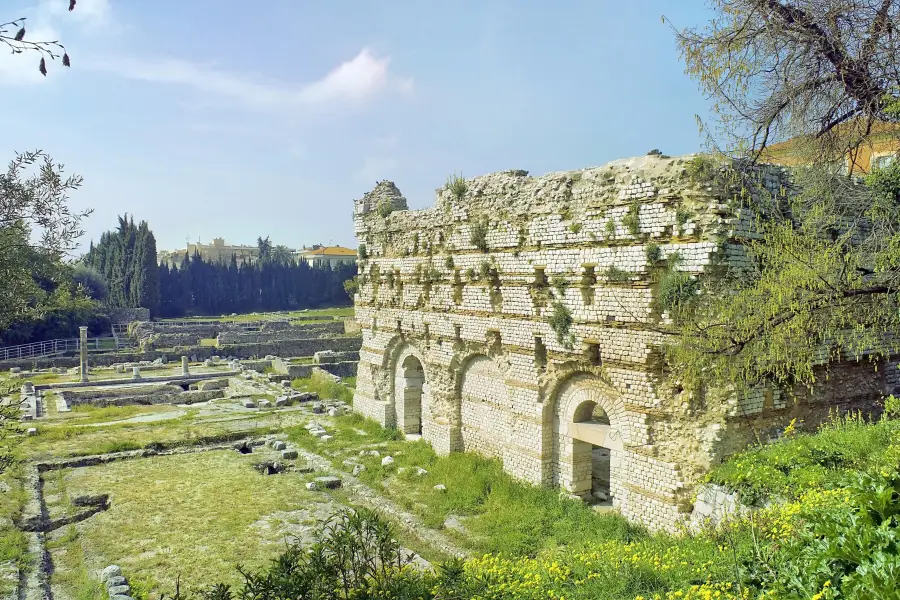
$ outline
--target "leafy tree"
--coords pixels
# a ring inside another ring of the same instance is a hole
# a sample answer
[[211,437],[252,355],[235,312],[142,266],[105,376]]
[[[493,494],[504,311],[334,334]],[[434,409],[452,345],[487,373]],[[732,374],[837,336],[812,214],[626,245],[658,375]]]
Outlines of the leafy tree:
[[[900,4],[897,0],[712,0],[716,15],[707,27],[677,33],[688,71],[712,99],[714,112],[729,145],[720,161],[699,157],[693,171],[727,198],[759,215],[756,226],[759,238],[745,243],[751,266],[738,268],[723,260],[702,282],[670,275],[665,303],[680,338],[667,350],[676,380],[693,387],[712,380],[743,388],[767,379],[784,385],[809,384],[825,376],[830,359],[881,359],[898,351],[895,333],[900,325],[897,291],[900,284],[900,173],[898,164],[872,174],[864,184],[849,176],[835,158],[855,151],[877,134],[897,138],[900,51],[896,29]],[[791,170],[792,183],[774,194],[760,186],[753,162],[770,142],[799,135],[805,143],[807,167]],[[735,155],[750,157],[751,163],[732,160]]]
[[83,179],[78,176],[63,177],[63,166],[54,162],[44,153],[37,151],[16,155],[5,174],[0,175],[0,254],[3,258],[0,262],[0,331],[16,319],[40,313],[46,297],[64,278],[61,261],[65,254],[73,249],[77,240],[82,234],[81,222],[91,211],[72,212],[67,204],[68,193],[79,188]]
[[259,258],[262,262],[262,260],[269,260],[272,249],[272,245],[270,241],[268,235],[265,239],[258,237],[257,243],[259,254]]
[[107,298],[109,291],[106,281],[101,274],[97,270],[82,263],[78,263],[73,267],[72,276],[74,283],[81,286],[89,298],[97,301],[102,302]]
[[668,308],[676,321],[681,340],[670,349],[673,367],[680,378],[695,383],[713,378],[741,385],[768,379],[783,383],[812,383],[822,374],[816,370],[830,359],[884,358],[898,350],[895,334],[900,328],[900,188],[897,184],[900,163],[868,176],[868,185],[860,185],[842,175],[815,168],[795,173],[797,189],[785,198],[772,198],[753,207],[765,215],[758,226],[761,237],[745,244],[753,260],[750,268],[735,268],[725,265],[721,271],[703,281],[702,294],[674,295]]
[[677,40],[689,73],[712,100],[712,108],[730,150],[740,147],[757,154],[772,142],[803,135],[812,141],[807,150],[818,159],[835,159],[854,152],[884,123],[900,122],[900,2],[896,0],[710,0],[716,15],[707,26],[677,31]]
[[109,290],[106,300],[107,305],[113,307],[142,307],[150,310],[153,316],[159,309],[160,290],[155,237],[144,220],[137,225],[127,214],[118,218],[118,226],[116,230],[104,233],[96,245],[92,243],[89,251],[85,257],[85,263],[98,271],[108,284]]

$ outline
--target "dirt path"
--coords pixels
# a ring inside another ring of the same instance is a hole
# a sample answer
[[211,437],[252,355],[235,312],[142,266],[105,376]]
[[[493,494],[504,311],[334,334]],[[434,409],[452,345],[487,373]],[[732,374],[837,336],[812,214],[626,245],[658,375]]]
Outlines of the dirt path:
[[446,536],[440,532],[426,527],[415,515],[401,508],[392,501],[380,495],[351,474],[335,468],[329,460],[317,454],[297,447],[298,454],[307,461],[307,464],[321,471],[333,472],[340,476],[343,488],[350,492],[352,498],[357,499],[366,506],[391,517],[408,533],[428,544],[450,555],[460,557],[466,557],[467,553],[456,545]]

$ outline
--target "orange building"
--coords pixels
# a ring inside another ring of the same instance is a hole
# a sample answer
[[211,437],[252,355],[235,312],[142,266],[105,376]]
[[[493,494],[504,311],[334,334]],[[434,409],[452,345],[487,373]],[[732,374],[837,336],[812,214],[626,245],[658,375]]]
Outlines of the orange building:
[[[848,153],[844,160],[848,169],[855,175],[864,175],[878,168],[883,168],[898,158],[900,151],[900,125],[892,123],[883,123],[875,126],[872,132],[852,156]],[[797,166],[809,163],[804,154],[805,145],[802,138],[795,138],[765,148],[760,157],[763,162],[787,166]]]

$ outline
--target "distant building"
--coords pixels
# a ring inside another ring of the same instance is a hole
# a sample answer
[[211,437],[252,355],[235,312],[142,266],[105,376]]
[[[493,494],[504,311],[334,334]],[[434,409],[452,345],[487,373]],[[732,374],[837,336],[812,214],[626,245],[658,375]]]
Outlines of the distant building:
[[228,245],[223,238],[214,238],[212,244],[193,243],[187,245],[186,249],[171,251],[158,251],[158,264],[180,265],[186,253],[189,257],[197,253],[207,262],[216,262],[229,263],[234,255],[239,266],[249,259],[254,261],[259,258],[259,249],[257,245]]
[[340,264],[355,264],[357,259],[357,251],[353,249],[337,246],[313,246],[312,248],[299,250],[294,254],[307,261],[312,266],[323,266],[327,265],[333,268]]
[[[897,160],[900,153],[900,127],[896,124],[883,123],[875,125],[872,131],[852,156],[848,153],[843,159],[846,167],[854,175],[864,175],[878,168],[883,168]],[[764,162],[786,166],[800,166],[810,162],[805,156],[805,149],[804,138],[794,138],[783,142],[766,147],[762,153],[761,158]]]

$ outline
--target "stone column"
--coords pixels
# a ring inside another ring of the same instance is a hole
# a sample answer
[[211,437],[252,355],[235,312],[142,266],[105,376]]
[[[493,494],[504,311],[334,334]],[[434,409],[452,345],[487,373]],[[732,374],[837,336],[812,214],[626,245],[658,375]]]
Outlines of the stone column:
[[183,377],[189,375],[189,366],[188,357],[186,356],[181,356],[182,373]]
[[133,380],[137,380],[141,379],[140,367],[138,366],[134,366],[133,369]]
[[80,378],[81,382],[87,382],[88,380],[87,342],[87,335],[88,329],[85,325],[79,328],[80,334]]

